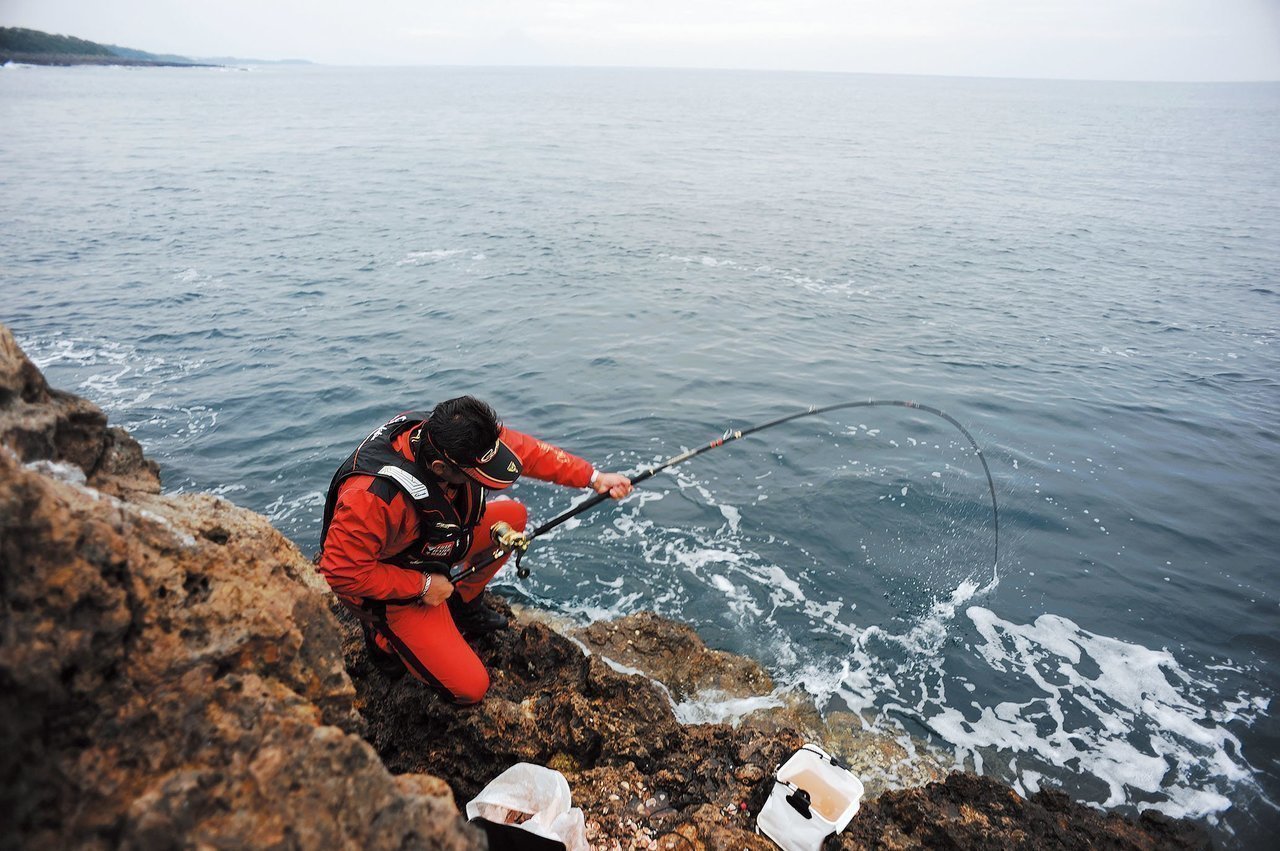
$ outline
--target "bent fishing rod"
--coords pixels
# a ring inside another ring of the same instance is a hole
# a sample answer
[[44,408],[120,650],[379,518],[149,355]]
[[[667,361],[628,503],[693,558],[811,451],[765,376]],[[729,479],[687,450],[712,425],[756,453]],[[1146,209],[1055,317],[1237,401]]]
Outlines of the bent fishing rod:
[[[960,431],[973,448],[982,465],[989,488],[993,512],[994,540],[993,569],[998,566],[999,548],[999,521],[995,485],[983,452],[968,430],[957,420],[937,408],[911,401],[887,400],[869,400],[834,404],[823,407],[811,407],[804,411],[783,416],[748,429],[727,431],[720,437],[699,448],[688,450],[636,475],[630,482],[635,486],[670,468],[731,442],[795,420],[840,410],[869,407],[899,407],[926,412],[942,418]],[[541,525],[529,533],[521,533],[501,521],[492,527],[493,548],[473,564],[469,564],[449,579],[455,583],[485,568],[514,551],[517,575],[521,578],[529,576],[529,570],[520,563],[532,541],[576,516],[592,509],[610,497],[607,492],[597,494]]]

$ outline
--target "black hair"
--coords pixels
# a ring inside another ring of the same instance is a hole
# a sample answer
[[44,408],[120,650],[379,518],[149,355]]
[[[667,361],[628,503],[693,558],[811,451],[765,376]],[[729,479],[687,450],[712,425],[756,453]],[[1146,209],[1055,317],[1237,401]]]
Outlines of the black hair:
[[468,395],[441,402],[434,407],[424,428],[426,433],[420,443],[418,461],[425,467],[438,458],[452,464],[449,459],[468,466],[491,449],[497,441],[502,426],[495,411],[487,403]]

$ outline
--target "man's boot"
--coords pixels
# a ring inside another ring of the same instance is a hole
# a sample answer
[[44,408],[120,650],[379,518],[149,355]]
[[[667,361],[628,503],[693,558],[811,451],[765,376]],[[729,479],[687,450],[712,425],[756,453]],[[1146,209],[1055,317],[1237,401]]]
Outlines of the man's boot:
[[447,604],[455,624],[464,637],[475,638],[508,627],[507,618],[483,604],[484,591],[468,604],[456,592],[448,598]]
[[398,655],[392,652],[383,651],[377,644],[375,640],[375,632],[369,624],[361,622],[361,626],[367,653],[373,666],[386,677],[392,680],[397,680],[406,673],[407,669],[405,665]]

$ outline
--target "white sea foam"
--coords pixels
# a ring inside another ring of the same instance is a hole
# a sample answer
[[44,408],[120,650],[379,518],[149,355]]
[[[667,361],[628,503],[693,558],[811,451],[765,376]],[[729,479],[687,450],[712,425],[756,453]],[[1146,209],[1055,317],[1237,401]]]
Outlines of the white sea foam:
[[[556,608],[561,612],[583,623],[591,623],[612,620],[643,608],[651,607],[654,601],[652,597],[642,592],[634,592],[611,599],[608,605],[600,605],[592,603],[566,603],[549,599],[538,602],[550,608],[557,602],[561,603]],[[515,570],[509,562],[498,575],[498,580],[508,580]]]
[[[881,731],[903,731],[899,715],[920,719],[962,760],[982,771],[984,754],[1013,752],[1011,781],[1034,792],[1047,770],[1093,776],[1106,783],[1107,793],[1096,802],[1105,805],[1140,804],[1174,816],[1211,817],[1231,806],[1227,794],[1240,784],[1253,784],[1252,771],[1241,753],[1239,739],[1224,726],[1231,722],[1251,723],[1269,708],[1269,699],[1243,694],[1222,699],[1211,682],[1194,679],[1171,653],[1091,633],[1061,616],[1045,615],[1026,625],[1011,622],[980,606],[963,606],[994,588],[965,581],[899,633],[876,626],[861,629],[840,623],[838,610],[818,613],[825,634],[841,633],[850,636],[849,654],[838,664],[809,662],[780,679],[807,689],[822,706],[834,695]],[[956,619],[962,608],[983,641],[975,647],[976,658],[1009,682],[1008,697],[989,704],[975,703],[975,685],[946,671],[943,646],[959,628]],[[948,687],[959,687],[964,698],[948,697]]]
[[326,495],[324,491],[315,491],[286,499],[283,494],[263,509],[263,513],[278,527],[300,514],[307,517],[313,516],[316,510],[324,506]]
[[724,576],[716,574],[711,576],[711,583],[719,590],[726,594],[731,594],[735,592],[735,586]]
[[753,590],[746,585],[741,583],[736,584],[723,575],[715,574],[710,577],[710,582],[721,593],[726,609],[739,618],[758,618],[765,613],[757,603]]
[[1212,711],[1204,701],[1214,693],[1213,684],[1194,680],[1170,653],[1092,633],[1063,617],[1044,614],[1028,625],[1002,619],[984,607],[972,606],[966,612],[984,642],[976,652],[994,670],[1011,676],[1027,695],[1022,702],[1005,701],[992,706],[975,705],[977,717],[945,705],[929,716],[928,725],[970,758],[980,749],[995,748],[1034,756],[1049,766],[1074,768],[1104,781],[1108,788],[1105,807],[1140,801],[1175,816],[1208,817],[1230,806],[1224,791],[1252,775],[1240,752],[1240,742],[1224,725],[1260,703],[1241,700]]
[[739,530],[741,519],[741,512],[735,507],[727,505],[719,505],[718,508],[728,522],[730,531],[735,533]]
[[34,364],[43,371],[65,367],[73,371],[76,383],[70,389],[92,400],[106,411],[114,424],[124,426],[143,442],[149,453],[163,457],[185,448],[218,424],[218,411],[205,405],[175,405],[157,401],[171,396],[167,388],[180,385],[205,368],[205,360],[171,356],[164,357],[142,351],[136,347],[102,339],[101,338],[23,338],[20,343]]
[[671,542],[668,546],[668,552],[675,562],[687,568],[690,572],[697,574],[701,572],[702,568],[713,565],[735,564],[742,557],[737,553],[730,550],[712,547],[705,547],[689,548],[682,542]]
[[[600,654],[600,658],[614,670],[620,673],[631,676],[640,676],[648,678],[646,674],[641,670],[617,661],[606,655]],[[581,642],[577,642],[579,646],[583,646]]]
[[767,276],[792,285],[812,294],[827,296],[872,296],[872,289],[858,286],[852,278],[833,280],[813,275],[797,269],[782,269],[766,264],[745,263],[703,255],[698,257],[661,253],[659,258],[689,265],[720,269],[727,268],[743,276]]
[[[419,265],[433,263],[465,253],[465,249],[431,249],[433,250],[411,252],[407,253],[401,260],[397,261],[396,266]],[[480,257],[474,259],[484,259]]]
[[949,633],[949,624],[954,620],[957,609],[980,593],[989,593],[997,585],[998,579],[980,589],[975,581],[963,580],[948,598],[934,601],[927,613],[923,616],[903,635],[893,637],[894,641],[913,654],[924,657],[929,657],[935,654]]
[[677,719],[684,724],[703,724],[726,723],[736,726],[744,717],[756,711],[783,706],[784,702],[776,696],[731,697],[721,690],[707,690],[672,706]]

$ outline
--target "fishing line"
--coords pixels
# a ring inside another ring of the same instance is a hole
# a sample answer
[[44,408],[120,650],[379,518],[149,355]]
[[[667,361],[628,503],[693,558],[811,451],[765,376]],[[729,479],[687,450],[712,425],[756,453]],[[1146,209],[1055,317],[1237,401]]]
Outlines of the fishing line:
[[[834,404],[822,407],[811,407],[807,410],[791,414],[742,430],[728,430],[720,437],[699,448],[688,450],[636,475],[630,480],[634,487],[657,474],[716,448],[791,421],[840,410],[870,407],[899,407],[926,412],[941,418],[952,425],[967,439],[980,461],[988,483],[993,513],[994,548],[993,559],[993,577],[998,566],[999,550],[999,521],[996,491],[991,473],[983,452],[971,434],[959,421],[937,408],[911,401],[887,400],[869,400]],[[521,559],[532,541],[569,520],[595,507],[610,498],[607,493],[597,493],[587,500],[539,526],[531,532],[522,535],[507,527],[506,531],[495,534],[495,548],[475,564],[469,565],[451,579],[455,582],[485,568],[514,550],[516,554],[517,575],[523,578],[528,576],[528,569],[521,566]]]

